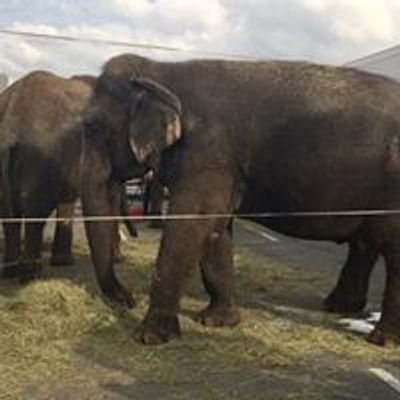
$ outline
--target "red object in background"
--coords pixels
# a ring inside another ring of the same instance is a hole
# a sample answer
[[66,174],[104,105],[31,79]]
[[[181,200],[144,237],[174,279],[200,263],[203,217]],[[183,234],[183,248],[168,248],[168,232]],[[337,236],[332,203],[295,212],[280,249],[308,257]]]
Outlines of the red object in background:
[[142,206],[138,205],[134,205],[134,206],[129,207],[128,211],[128,215],[134,217],[142,216],[144,215]]

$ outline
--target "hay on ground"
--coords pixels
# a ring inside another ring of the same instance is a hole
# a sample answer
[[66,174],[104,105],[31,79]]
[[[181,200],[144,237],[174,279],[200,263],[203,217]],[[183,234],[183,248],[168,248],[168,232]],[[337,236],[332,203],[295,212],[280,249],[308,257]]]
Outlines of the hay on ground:
[[[153,239],[126,243],[124,251],[128,260],[135,260],[121,266],[119,274],[139,299],[138,307],[132,312],[119,312],[104,303],[92,281],[58,278],[49,268],[46,280],[33,282],[23,287],[16,286],[0,298],[0,398],[36,398],[56,398],[55,394],[69,388],[80,393],[81,398],[103,398],[106,389],[130,388],[139,396],[169,392],[172,398],[186,398],[187,392],[198,398],[223,399],[240,398],[323,398],[323,394],[335,383],[338,365],[343,372],[355,363],[379,363],[397,360],[400,355],[399,349],[376,348],[366,343],[363,338],[342,330],[336,326],[335,319],[316,310],[309,310],[298,307],[293,299],[301,293],[305,295],[313,288],[326,286],[324,274],[312,274],[280,264],[268,265],[243,250],[236,253],[239,301],[242,306],[243,323],[235,329],[212,329],[203,327],[192,320],[193,314],[206,305],[206,297],[198,279],[194,279],[183,302],[181,319],[184,338],[159,347],[144,347],[135,343],[131,337],[147,306],[147,289],[158,245]],[[262,392],[247,397],[250,389],[264,380],[269,379],[273,382],[287,382],[283,391],[271,385],[269,397]],[[88,273],[89,258],[85,247],[76,246],[75,251],[79,253],[77,275],[84,271]],[[304,375],[314,380],[312,385],[304,386]]]

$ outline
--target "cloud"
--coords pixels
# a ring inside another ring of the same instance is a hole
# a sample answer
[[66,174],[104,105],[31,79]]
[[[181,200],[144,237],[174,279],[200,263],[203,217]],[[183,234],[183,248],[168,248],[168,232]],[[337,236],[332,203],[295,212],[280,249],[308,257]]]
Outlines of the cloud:
[[[50,41],[45,39],[14,37],[1,37],[2,50],[0,54],[0,71],[5,72],[13,81],[30,70],[41,69],[50,70],[61,75],[68,76],[75,74],[97,74],[100,70],[102,64],[111,57],[123,52],[134,51],[130,48],[78,42]],[[131,31],[123,25],[113,24],[107,24],[100,26],[73,25],[62,28],[52,26],[21,23],[12,24],[10,29],[18,31],[69,36],[83,38],[111,39],[117,41],[132,41]],[[145,42],[152,39],[143,35],[139,40]],[[170,44],[175,46],[179,44],[170,40]]]
[[398,20],[393,12],[397,8],[398,10],[397,2],[385,0],[380,1],[372,0],[355,1],[337,0],[303,0],[304,5],[311,11],[322,18],[331,20],[330,28],[340,37],[358,42],[362,42],[368,40],[394,40],[396,37],[396,23]]
[[227,9],[221,5],[220,0],[204,0],[195,3],[187,0],[155,0],[151,1],[145,0],[137,0],[133,2],[130,0],[112,0],[108,2],[110,10],[121,16],[129,17],[134,20],[140,18],[140,26],[157,27],[158,30],[175,33],[189,30],[198,32],[219,29],[227,22]]
[[[23,0],[11,0],[0,5],[0,26],[11,29],[43,33],[69,35],[85,38],[95,38],[169,45],[206,52],[218,52],[240,54],[261,58],[306,59],[313,61],[340,64],[400,42],[400,5],[397,0],[204,0],[90,0],[78,3],[65,0],[30,0],[28,7]],[[169,53],[158,51],[139,51],[132,48],[16,38],[1,36],[0,69],[15,79],[31,69],[49,69],[65,75],[77,73],[97,73],[103,62],[113,55],[125,52],[138,52],[156,58],[183,59],[196,56],[189,53]]]

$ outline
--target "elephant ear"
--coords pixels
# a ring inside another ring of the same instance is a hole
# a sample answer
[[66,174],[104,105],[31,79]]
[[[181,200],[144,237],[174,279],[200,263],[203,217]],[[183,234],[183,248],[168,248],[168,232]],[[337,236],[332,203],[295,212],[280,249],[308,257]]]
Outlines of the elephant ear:
[[[140,77],[133,77],[131,80],[132,85],[136,87],[140,90],[145,91],[156,97],[171,108],[175,113],[174,118],[167,124],[166,133],[166,145],[167,147],[172,145],[182,137],[182,128],[181,124],[182,110],[181,100],[169,89],[151,79]],[[140,91],[138,96],[141,96]]]
[[174,119],[173,121],[168,123],[166,131],[166,145],[167,147],[171,146],[176,142],[182,137],[182,132],[181,121],[179,116],[175,115]]

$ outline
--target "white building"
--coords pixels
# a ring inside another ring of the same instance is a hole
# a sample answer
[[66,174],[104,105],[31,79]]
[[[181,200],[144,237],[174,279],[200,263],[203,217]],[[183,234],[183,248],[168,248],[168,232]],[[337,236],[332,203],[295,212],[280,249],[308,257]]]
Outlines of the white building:
[[0,73],[0,92],[7,86],[8,82],[8,76],[6,74],[2,73]]
[[354,67],[371,72],[380,74],[385,75],[392,78],[400,81],[400,45],[398,45],[393,47],[380,51],[359,59],[353,61],[346,64],[346,66]]

